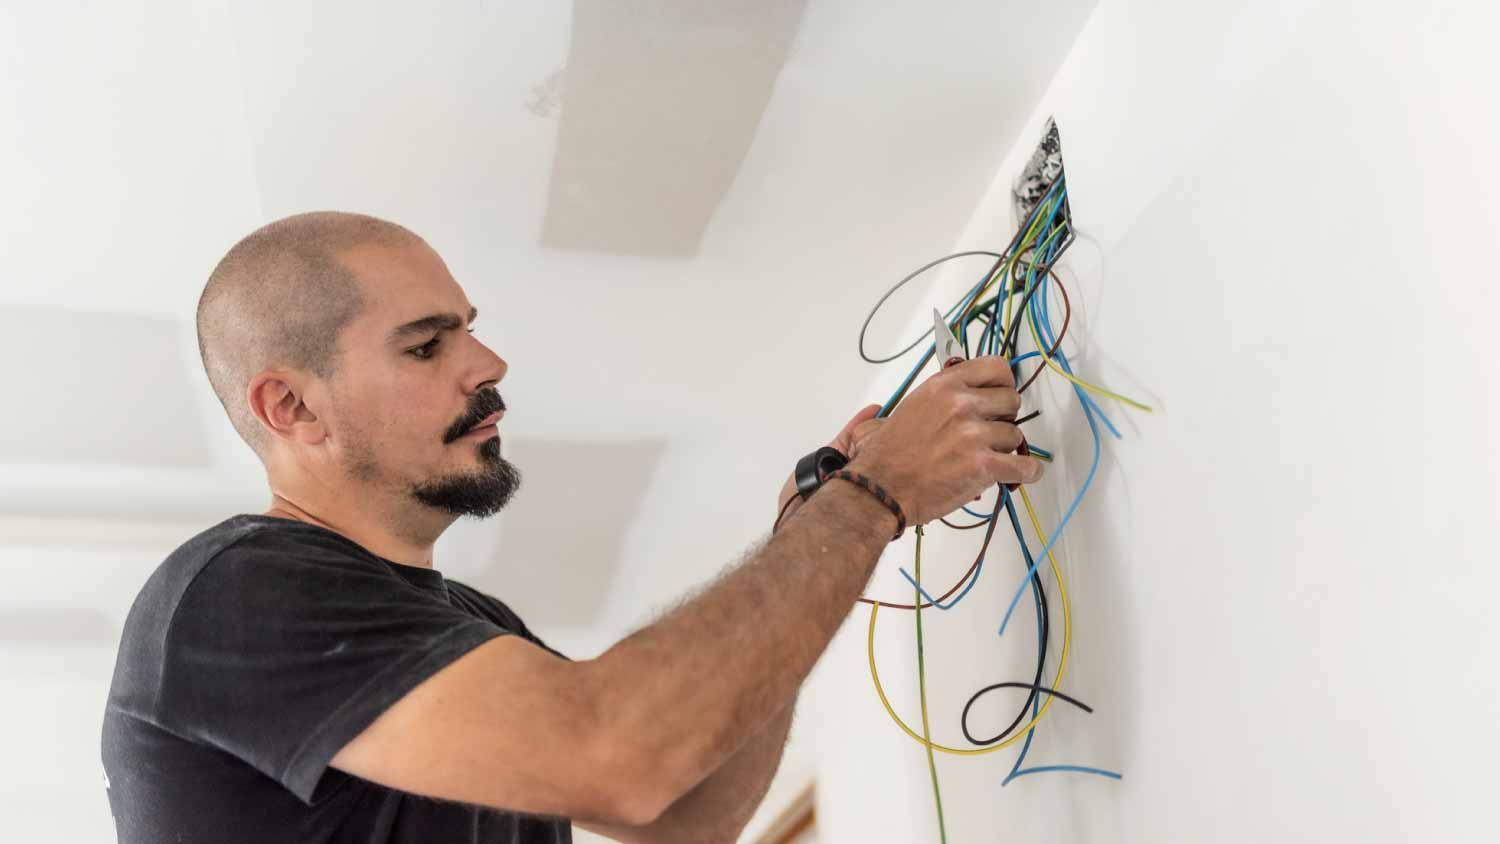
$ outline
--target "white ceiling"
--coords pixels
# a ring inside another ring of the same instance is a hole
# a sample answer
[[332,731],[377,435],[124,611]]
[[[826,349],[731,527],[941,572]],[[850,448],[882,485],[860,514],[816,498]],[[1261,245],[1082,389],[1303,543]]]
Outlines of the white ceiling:
[[[11,389],[0,422],[0,515],[153,517],[171,523],[261,506],[265,496],[252,455],[235,439],[197,363],[191,315],[206,274],[232,242],[264,222],[298,211],[338,207],[401,221],[434,244],[481,312],[479,335],[510,361],[507,453],[529,456],[527,525],[543,524],[547,508],[586,509],[587,489],[568,502],[541,501],[545,477],[576,471],[578,454],[591,454],[620,476],[609,489],[639,496],[637,505],[587,513],[603,540],[571,551],[598,560],[593,582],[616,583],[611,601],[659,599],[658,592],[622,593],[614,574],[641,565],[695,579],[760,530],[789,462],[838,430],[877,373],[852,349],[863,314],[888,284],[954,244],[1094,1],[929,3],[820,0],[705,4],[674,0],[479,3],[244,3],[141,0],[79,10],[67,3],[0,6],[0,227],[0,323],[18,332],[0,366]],[[528,526],[497,552],[493,527],[455,528],[454,576],[505,578],[479,559],[540,558],[557,551]],[[876,349],[894,349],[908,309],[926,304],[917,291],[871,329]],[[683,513],[717,483],[717,504],[690,520]],[[581,623],[591,604],[557,611],[557,623]],[[680,542],[670,554],[644,539],[667,534]],[[606,627],[640,615],[625,608]]]

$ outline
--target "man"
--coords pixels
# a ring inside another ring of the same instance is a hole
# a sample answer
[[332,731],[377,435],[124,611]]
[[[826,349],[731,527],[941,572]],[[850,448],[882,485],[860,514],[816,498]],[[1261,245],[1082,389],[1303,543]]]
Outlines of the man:
[[872,486],[831,479],[802,505],[789,479],[780,501],[789,508],[774,535],[703,592],[593,660],[570,661],[549,648],[501,602],[434,569],[433,544],[458,516],[492,516],[515,494],[521,475],[498,451],[505,362],[466,329],[476,312],[437,254],[417,236],[392,222],[322,211],[280,219],[231,248],[208,280],[197,310],[200,350],[211,383],[235,428],[265,465],[272,499],[266,513],[236,515],[185,542],[148,579],[127,618],[104,721],[102,753],[120,844],[274,842],[566,842],[573,823],[625,842],[732,842],[759,802],[780,759],[798,688],[853,604],[903,517],[922,525],[997,483],[1036,480],[1041,464],[1016,454],[1019,399],[1004,361],[980,358],[951,367],[914,390],[887,420],[865,407],[832,442]]

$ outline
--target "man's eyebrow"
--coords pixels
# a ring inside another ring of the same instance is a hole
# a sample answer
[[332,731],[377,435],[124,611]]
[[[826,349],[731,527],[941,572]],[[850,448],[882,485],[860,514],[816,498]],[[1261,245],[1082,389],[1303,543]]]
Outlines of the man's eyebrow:
[[[394,343],[408,337],[425,334],[440,330],[455,330],[463,327],[465,323],[458,314],[450,313],[428,315],[396,327],[389,336],[387,342]],[[472,322],[477,316],[478,312],[477,307],[471,307],[468,321]]]

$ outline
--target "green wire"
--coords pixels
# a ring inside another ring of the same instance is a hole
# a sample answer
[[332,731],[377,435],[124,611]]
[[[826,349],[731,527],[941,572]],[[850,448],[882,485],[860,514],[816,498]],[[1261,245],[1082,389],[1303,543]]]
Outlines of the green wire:
[[921,617],[922,596],[920,587],[921,571],[921,547],[923,532],[922,526],[915,526],[916,548],[914,567],[916,591],[915,604],[918,670],[923,736],[938,819],[941,843],[946,844],[946,829],[938,778],[936,770],[931,740],[927,704],[922,624]]

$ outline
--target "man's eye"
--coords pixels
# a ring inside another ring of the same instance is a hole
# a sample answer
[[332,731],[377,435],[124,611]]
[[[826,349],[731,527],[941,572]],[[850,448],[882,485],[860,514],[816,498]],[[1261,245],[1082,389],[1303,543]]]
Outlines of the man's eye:
[[[407,351],[407,352],[420,359],[430,359],[434,350],[439,343],[440,337],[436,336],[433,339],[423,345]],[[473,334],[475,329],[467,329],[468,333]]]

